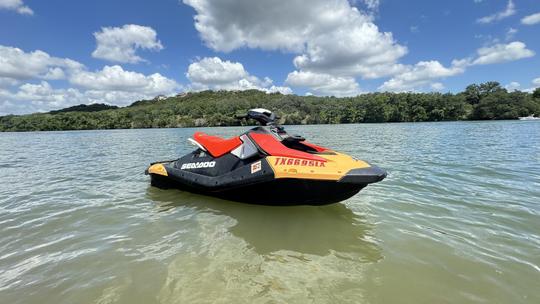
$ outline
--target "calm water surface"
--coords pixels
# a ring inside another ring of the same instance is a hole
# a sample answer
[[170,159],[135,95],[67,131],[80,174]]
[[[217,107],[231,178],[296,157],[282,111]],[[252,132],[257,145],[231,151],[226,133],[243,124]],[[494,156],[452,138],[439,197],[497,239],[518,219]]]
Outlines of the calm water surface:
[[[152,189],[143,171],[151,161],[174,158],[191,150],[185,140],[193,134],[194,129],[169,129],[20,133],[0,133],[0,303],[466,303],[540,303],[540,122],[474,122],[313,126],[295,126],[288,129],[324,146],[328,146],[381,166],[389,171],[388,178],[344,202],[324,207],[270,207],[246,205],[170,190]],[[204,132],[226,136],[236,135],[242,128],[209,128]]]

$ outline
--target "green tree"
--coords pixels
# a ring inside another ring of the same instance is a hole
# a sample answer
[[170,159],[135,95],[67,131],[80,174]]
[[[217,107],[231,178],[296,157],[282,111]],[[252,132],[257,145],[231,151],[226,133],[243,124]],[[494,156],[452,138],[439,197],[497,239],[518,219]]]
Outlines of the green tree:
[[521,92],[508,92],[496,82],[488,82],[479,85],[473,84],[467,87],[464,92],[455,94],[425,93],[370,93],[347,98],[283,95],[278,93],[270,94],[256,90],[240,91],[207,91],[185,94],[161,100],[140,100],[127,107],[121,108],[99,105],[91,107],[77,106],[49,113],[41,113],[26,115],[11,115],[0,117],[0,131],[76,130],[85,129],[137,128],[168,127],[215,126],[245,125],[254,123],[233,119],[235,113],[245,113],[249,108],[262,107],[272,110],[282,117],[280,123],[291,124],[345,123],[376,122],[399,122],[479,119],[511,119],[532,114],[540,115],[540,89],[536,89],[533,93]]
[[540,87],[538,88],[536,88],[533,93],[533,95],[532,93],[533,98],[538,99],[540,99]]

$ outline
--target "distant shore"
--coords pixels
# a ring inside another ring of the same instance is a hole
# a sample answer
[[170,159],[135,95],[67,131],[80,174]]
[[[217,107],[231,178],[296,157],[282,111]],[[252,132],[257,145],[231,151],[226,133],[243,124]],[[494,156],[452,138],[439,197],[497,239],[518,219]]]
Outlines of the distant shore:
[[490,82],[478,85],[474,84],[467,87],[465,91],[458,93],[374,93],[364,94],[353,97],[324,97],[271,94],[255,90],[241,91],[208,91],[180,94],[174,97],[158,97],[152,100],[142,100],[121,108],[103,104],[81,105],[46,113],[39,113],[24,115],[9,115],[0,117],[0,131],[44,131],[67,130],[121,129],[193,127],[238,126],[243,122],[235,119],[235,114],[245,113],[250,108],[262,107],[270,109],[280,116],[280,123],[285,125],[402,122],[451,121],[474,120],[499,120],[518,119],[518,117],[540,114],[540,88],[531,93],[517,91],[509,92],[496,82]]

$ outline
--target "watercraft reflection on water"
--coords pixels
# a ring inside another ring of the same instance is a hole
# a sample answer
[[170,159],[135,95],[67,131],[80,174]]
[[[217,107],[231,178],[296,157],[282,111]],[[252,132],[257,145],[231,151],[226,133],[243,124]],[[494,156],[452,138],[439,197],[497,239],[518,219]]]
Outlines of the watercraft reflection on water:
[[[224,201],[220,199],[186,192],[181,193],[171,190],[162,191],[149,186],[146,197],[155,203],[161,211],[167,212],[174,208],[192,208],[195,215],[209,214],[219,217],[224,216],[234,220],[227,229],[234,236],[243,240],[256,252],[262,255],[280,251],[287,251],[324,256],[332,252],[344,254],[353,254],[358,261],[369,262],[375,262],[381,259],[382,255],[373,234],[373,225],[361,214],[354,212],[344,204],[338,204],[316,207],[305,206],[283,207],[278,207],[251,205]],[[226,221],[203,216],[204,221],[209,220],[227,225]]]

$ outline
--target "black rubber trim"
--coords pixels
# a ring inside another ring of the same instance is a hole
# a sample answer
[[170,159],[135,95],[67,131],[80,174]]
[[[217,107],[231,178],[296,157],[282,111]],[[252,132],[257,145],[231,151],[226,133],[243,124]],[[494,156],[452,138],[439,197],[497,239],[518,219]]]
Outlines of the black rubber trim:
[[359,184],[369,184],[378,182],[384,179],[387,175],[386,171],[376,166],[372,166],[367,168],[359,168],[350,170],[345,176],[341,178],[338,182],[342,183]]
[[270,181],[274,179],[274,173],[267,161],[264,159],[260,159],[261,165],[261,169],[257,172],[251,174],[251,164],[257,162],[256,160],[250,164],[243,166],[224,174],[217,176],[208,176],[188,171],[175,168],[169,164],[164,164],[169,178],[173,179],[178,182],[194,188],[206,189],[208,191],[220,191],[225,188],[234,188],[252,184]]
[[195,193],[217,197],[228,200],[253,204],[257,204],[277,206],[310,205],[325,205],[335,203],[349,198],[357,193],[367,185],[360,184],[338,183],[334,181],[297,179],[285,178],[275,179],[264,182],[245,184],[241,186],[232,188],[225,188],[219,191],[213,191],[207,188],[193,187],[165,176],[152,174],[152,185],[164,189],[174,188]]

